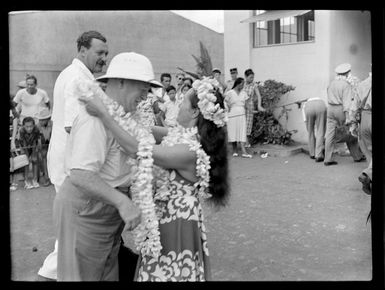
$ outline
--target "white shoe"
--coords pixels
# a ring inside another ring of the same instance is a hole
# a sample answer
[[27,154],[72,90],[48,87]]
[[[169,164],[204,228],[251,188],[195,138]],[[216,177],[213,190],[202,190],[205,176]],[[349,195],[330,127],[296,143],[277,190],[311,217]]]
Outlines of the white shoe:
[[248,154],[242,154],[242,157],[247,158],[252,158],[252,155]]
[[234,157],[238,157],[238,153],[233,153],[232,157],[233,156]]
[[41,186],[39,184],[37,181],[33,180],[32,183],[33,188],[37,188]]

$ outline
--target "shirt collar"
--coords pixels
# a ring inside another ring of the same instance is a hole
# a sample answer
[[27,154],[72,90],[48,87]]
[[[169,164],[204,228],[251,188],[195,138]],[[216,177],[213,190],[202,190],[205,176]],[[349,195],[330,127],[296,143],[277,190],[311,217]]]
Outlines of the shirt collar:
[[79,68],[87,77],[93,80],[95,79],[94,75],[91,72],[85,65],[83,62],[76,58],[74,58],[72,64]]

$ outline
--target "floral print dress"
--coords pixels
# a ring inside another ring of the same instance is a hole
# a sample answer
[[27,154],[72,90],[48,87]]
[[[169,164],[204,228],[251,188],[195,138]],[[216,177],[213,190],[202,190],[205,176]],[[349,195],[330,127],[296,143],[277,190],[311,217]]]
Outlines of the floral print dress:
[[160,237],[162,248],[160,256],[156,258],[149,256],[140,256],[138,262],[134,281],[206,281],[211,279],[211,275],[209,265],[209,254],[207,246],[206,231],[204,224],[204,219],[198,187],[185,179],[174,170],[169,171],[163,170],[163,176],[157,176],[157,192],[154,199],[156,203],[159,219],[159,223]]

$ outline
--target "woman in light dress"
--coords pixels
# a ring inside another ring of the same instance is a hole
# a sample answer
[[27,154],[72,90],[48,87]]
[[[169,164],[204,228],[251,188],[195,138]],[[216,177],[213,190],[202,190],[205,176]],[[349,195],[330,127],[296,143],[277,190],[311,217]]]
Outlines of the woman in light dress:
[[[208,247],[201,200],[203,198],[215,206],[225,206],[228,196],[227,137],[225,126],[218,126],[211,120],[204,118],[198,105],[199,100],[195,89],[190,89],[185,95],[181,104],[177,120],[179,126],[172,128],[152,127],[152,132],[157,143],[153,148],[153,154],[154,164],[164,168],[165,175],[157,174],[156,190],[154,198],[157,209],[161,214],[159,221],[160,237],[162,248],[159,258],[141,255],[138,261],[135,277],[135,281],[206,281],[211,279]],[[100,118],[126,152],[136,155],[138,144],[137,140],[121,128],[108,113],[103,103],[95,96],[92,100],[84,99],[88,113]],[[223,96],[215,90],[216,101],[214,103],[224,108]],[[203,177],[207,173],[209,180]]]
[[248,154],[245,148],[246,138],[246,130],[247,128],[245,110],[246,101],[248,100],[249,96],[243,89],[244,87],[244,78],[237,78],[234,83],[232,89],[227,92],[225,97],[225,101],[227,105],[229,111],[228,116],[227,128],[228,134],[228,142],[232,143],[233,152],[233,156],[235,157],[239,156],[238,151],[238,144],[241,148],[241,156],[245,158],[252,158],[252,155]]

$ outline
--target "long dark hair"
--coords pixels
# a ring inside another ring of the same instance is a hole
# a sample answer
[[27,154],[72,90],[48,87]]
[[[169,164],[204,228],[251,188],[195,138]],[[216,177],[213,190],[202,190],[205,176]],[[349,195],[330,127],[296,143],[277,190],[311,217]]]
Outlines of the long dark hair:
[[243,82],[245,80],[243,78],[239,77],[234,81],[234,84],[232,88],[233,89]]
[[[202,148],[210,158],[210,175],[209,192],[213,196],[207,200],[217,206],[225,206],[228,202],[229,193],[228,172],[227,143],[227,132],[226,127],[217,127],[212,121],[205,119],[201,113],[199,113],[197,125],[199,136],[200,134]],[[224,109],[224,97],[216,90],[215,95],[217,99],[215,103],[219,103],[220,107]],[[198,98],[196,92],[191,98],[191,104],[192,108],[198,108]]]

